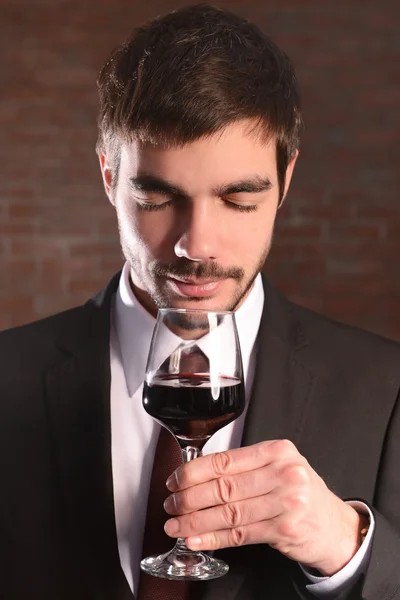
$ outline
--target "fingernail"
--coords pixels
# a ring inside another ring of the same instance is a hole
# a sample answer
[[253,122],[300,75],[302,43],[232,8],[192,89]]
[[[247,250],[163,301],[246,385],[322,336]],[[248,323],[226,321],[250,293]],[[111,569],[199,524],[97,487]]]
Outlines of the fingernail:
[[166,482],[166,487],[171,491],[176,491],[178,488],[176,476],[175,471],[169,476],[169,477]]
[[165,523],[164,528],[165,532],[169,535],[173,535],[179,531],[179,520],[174,518],[169,520]]
[[186,543],[188,547],[194,549],[202,545],[202,538],[200,537],[191,537],[186,539]]
[[171,495],[165,500],[163,505],[166,512],[170,513],[174,512],[175,506],[175,500],[173,495]]

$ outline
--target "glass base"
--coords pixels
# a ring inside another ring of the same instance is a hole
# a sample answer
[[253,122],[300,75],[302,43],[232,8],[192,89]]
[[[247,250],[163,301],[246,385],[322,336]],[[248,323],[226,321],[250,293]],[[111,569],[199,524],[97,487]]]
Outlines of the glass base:
[[176,547],[174,549],[164,554],[151,556],[142,560],[140,564],[142,570],[151,575],[157,577],[175,580],[205,580],[218,578],[226,574],[229,569],[228,565],[223,561],[219,559],[213,558],[202,552],[191,551],[187,549],[183,550]]

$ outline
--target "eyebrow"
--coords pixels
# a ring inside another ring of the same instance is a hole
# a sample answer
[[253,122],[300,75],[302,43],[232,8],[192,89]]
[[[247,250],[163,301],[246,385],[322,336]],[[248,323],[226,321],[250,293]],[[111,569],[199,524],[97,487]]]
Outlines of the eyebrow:
[[[181,187],[170,183],[162,178],[148,174],[143,174],[129,179],[130,183],[135,189],[140,191],[178,197],[184,199],[190,199],[190,195]],[[263,178],[259,176],[255,176],[247,179],[243,179],[238,181],[222,185],[212,190],[212,194],[219,197],[242,193],[261,193],[269,190],[273,187],[269,177]]]
[[140,191],[158,193],[164,195],[180,197],[185,199],[189,199],[189,195],[180,187],[172,184],[161,178],[147,174],[143,174],[136,177],[131,177],[129,180],[135,189]]
[[245,179],[222,186],[214,190],[215,194],[219,196],[223,196],[236,194],[243,193],[261,193],[269,190],[272,188],[272,184],[269,178],[263,178],[259,176],[257,176],[247,179]]

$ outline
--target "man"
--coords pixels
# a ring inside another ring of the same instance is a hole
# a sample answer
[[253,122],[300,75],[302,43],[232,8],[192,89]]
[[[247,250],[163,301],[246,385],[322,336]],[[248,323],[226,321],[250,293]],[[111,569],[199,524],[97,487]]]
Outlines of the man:
[[2,429],[0,439],[2,490],[0,497],[1,597],[9,600],[26,598],[127,600],[140,594],[140,563],[148,493],[159,428],[141,407],[141,393],[147,352],[158,306],[236,310],[246,381],[247,415],[211,439],[207,455],[176,469],[168,480],[166,532],[173,538],[185,537],[189,548],[211,550],[230,564],[227,576],[171,594],[168,580],[159,580],[158,597],[246,600],[254,599],[341,598],[384,600],[400,598],[400,481],[396,460],[400,455],[400,429],[397,397],[400,384],[400,349],[395,343],[328,320],[286,300],[259,274],[269,251],[276,214],[287,193],[297,157],[301,118],[296,78],[288,58],[253,25],[228,12],[202,5],[173,12],[135,31],[103,67],[99,80],[100,104],[98,152],[106,192],[116,211],[126,265],[101,293],[84,306],[0,335]]

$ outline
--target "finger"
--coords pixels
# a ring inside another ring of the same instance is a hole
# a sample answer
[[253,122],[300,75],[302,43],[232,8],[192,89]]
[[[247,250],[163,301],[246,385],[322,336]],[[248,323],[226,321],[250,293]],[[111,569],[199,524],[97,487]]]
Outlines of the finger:
[[270,520],[265,522],[260,522],[234,528],[216,531],[198,536],[187,537],[185,541],[189,549],[194,550],[201,550],[210,551],[223,548],[234,547],[252,544],[256,544],[269,543]]
[[199,484],[184,490],[176,492],[168,497],[164,504],[165,511],[170,514],[175,515],[179,515],[191,513],[210,507],[235,502],[268,494],[274,489],[277,484],[279,477],[279,470],[270,465],[259,469],[234,475],[221,477],[208,482]]
[[273,493],[246,500],[199,511],[173,519],[168,520],[165,525],[165,532],[172,537],[179,537],[184,538],[204,534],[211,531],[217,531],[232,528],[236,528],[266,520],[279,516],[282,512],[282,505],[277,494]]
[[258,469],[271,463],[278,460],[283,460],[293,456],[298,453],[293,443],[287,440],[276,440],[272,441],[266,441],[250,446],[212,454],[200,457],[181,466],[171,475],[167,481],[167,486],[170,491],[176,491],[180,489],[184,489],[226,475],[234,475],[246,471]]

